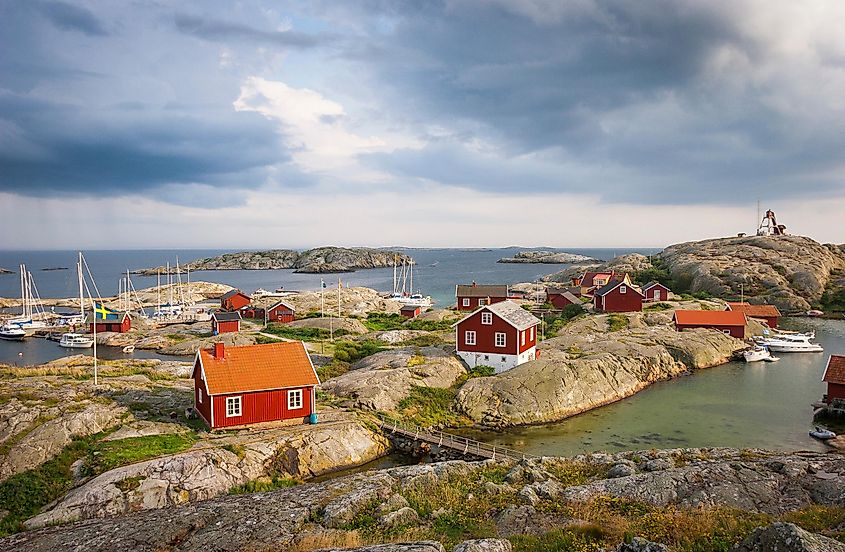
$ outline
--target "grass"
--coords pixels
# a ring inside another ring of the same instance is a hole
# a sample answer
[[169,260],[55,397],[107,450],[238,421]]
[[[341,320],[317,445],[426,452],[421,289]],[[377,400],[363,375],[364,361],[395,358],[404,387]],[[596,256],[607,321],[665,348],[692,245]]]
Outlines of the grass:
[[626,329],[629,327],[629,319],[623,314],[614,313],[608,315],[608,328],[609,332],[614,332]]
[[155,458],[160,456],[178,453],[188,449],[196,442],[197,438],[191,434],[167,434],[128,438],[114,441],[102,441],[92,444],[86,454],[85,475],[96,475],[121,466]]
[[[312,341],[327,340],[333,334],[329,330],[321,328],[297,327],[282,324],[270,323],[265,327],[264,331],[268,333],[289,339],[305,341]],[[334,337],[346,336],[349,332],[343,329],[336,329],[333,333]]]
[[337,377],[349,371],[350,365],[348,362],[333,360],[330,364],[319,366],[315,366],[318,376],[321,382],[325,381],[332,378]]
[[545,325],[545,337],[548,338],[554,337],[565,325],[576,318],[585,314],[583,308],[579,305],[572,304],[567,306],[557,315],[544,316]]
[[363,320],[364,325],[371,331],[382,331],[404,329],[431,331],[437,331],[450,330],[452,323],[449,321],[442,321],[428,320],[416,318],[410,320],[399,314],[393,313],[369,312],[365,320]]
[[424,427],[441,426],[453,427],[467,425],[467,420],[453,411],[451,405],[456,393],[455,389],[448,389],[414,386],[411,390],[408,397],[403,398],[398,405],[399,418]]
[[347,363],[351,363],[386,349],[383,343],[375,340],[353,341],[344,341],[335,342],[334,356],[334,360]]
[[[0,367],[0,378],[15,378],[45,376],[59,376],[80,381],[93,379],[93,364],[89,366],[52,366],[20,367],[4,366]],[[113,363],[109,361],[99,361],[98,366],[98,376],[103,378],[114,377],[122,377],[138,375],[143,375],[152,381],[165,380],[177,380],[176,376],[163,372],[157,371],[151,367],[141,364],[125,364],[120,361]]]
[[667,303],[659,302],[657,303],[647,303],[643,308],[644,311],[661,311],[671,309],[673,306]]

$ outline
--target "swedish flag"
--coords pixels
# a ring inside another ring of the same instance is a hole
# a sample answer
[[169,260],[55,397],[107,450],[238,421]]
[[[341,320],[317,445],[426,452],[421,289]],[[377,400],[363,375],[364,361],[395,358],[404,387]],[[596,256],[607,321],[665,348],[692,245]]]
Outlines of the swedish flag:
[[103,304],[95,302],[94,316],[96,319],[107,320],[117,320],[119,317],[119,313],[110,309]]

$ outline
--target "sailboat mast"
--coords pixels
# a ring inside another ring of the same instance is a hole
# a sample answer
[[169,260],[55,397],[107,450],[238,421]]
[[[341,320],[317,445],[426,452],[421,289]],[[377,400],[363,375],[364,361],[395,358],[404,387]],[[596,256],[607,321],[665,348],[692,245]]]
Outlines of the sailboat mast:
[[166,267],[167,278],[168,292],[168,306],[172,306],[173,302],[172,293],[172,278],[169,261],[168,260]]
[[21,287],[21,307],[22,309],[21,314],[24,319],[26,316],[26,299],[24,279],[24,271],[25,269],[23,264],[20,264],[19,267],[20,283]]
[[157,312],[160,313],[161,309],[161,290],[160,288],[161,286],[160,269],[157,269],[157,288],[156,286],[157,292]]
[[410,294],[414,294],[413,277],[413,261],[412,258],[409,262],[410,280]]
[[131,286],[130,273],[129,269],[127,268],[126,275],[126,279],[127,285],[126,284],[127,301],[127,307],[126,311],[130,311],[131,309],[131,299],[130,290]]
[[78,280],[80,303],[80,315],[84,324],[85,315],[84,310],[83,284],[82,263],[82,255],[81,250],[78,254],[77,270],[78,274]]

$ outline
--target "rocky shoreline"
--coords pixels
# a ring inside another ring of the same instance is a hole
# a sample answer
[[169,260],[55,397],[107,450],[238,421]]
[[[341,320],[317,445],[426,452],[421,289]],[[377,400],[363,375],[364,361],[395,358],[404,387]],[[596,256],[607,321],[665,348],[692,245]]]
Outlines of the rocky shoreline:
[[587,264],[599,262],[595,259],[587,256],[564,252],[528,250],[518,252],[512,257],[502,258],[497,261],[499,263],[523,263],[546,264]]

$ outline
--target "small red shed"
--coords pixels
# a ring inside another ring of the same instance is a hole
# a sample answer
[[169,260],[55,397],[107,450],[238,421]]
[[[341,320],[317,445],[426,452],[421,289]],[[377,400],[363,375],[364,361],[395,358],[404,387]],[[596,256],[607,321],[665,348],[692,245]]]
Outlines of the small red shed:
[[471,311],[476,309],[481,306],[493,304],[507,300],[509,296],[509,289],[507,285],[480,285],[473,282],[469,285],[456,285],[456,299],[457,309],[463,311]]
[[228,311],[236,311],[245,307],[251,303],[251,298],[247,295],[237,289],[233,289],[221,296],[221,309]]
[[556,309],[561,310],[571,304],[581,305],[580,299],[576,296],[573,290],[580,292],[579,288],[570,289],[558,287],[550,287],[546,289],[546,302],[552,304]]
[[845,401],[845,356],[839,355],[831,355],[828,361],[827,366],[823,375],[822,381],[827,383],[827,392],[824,398],[824,402],[830,404],[835,401]]
[[415,318],[421,314],[421,307],[418,305],[403,305],[400,310],[400,314],[407,318]]
[[90,332],[94,332],[96,327],[96,332],[108,332],[125,333],[131,330],[131,319],[127,312],[116,314],[116,317],[112,317],[104,319],[99,317],[88,316],[86,322],[88,324]]
[[225,347],[223,343],[215,343],[211,350],[202,349],[197,352],[192,375],[195,385],[195,409],[211,429],[293,419],[315,422],[316,403],[315,388],[320,382],[303,342],[280,342],[270,344],[233,347]]
[[691,310],[677,310],[674,314],[674,320],[677,331],[682,331],[686,329],[699,328],[705,328],[714,329],[740,339],[744,339],[747,320],[744,313],[736,311],[713,311]]
[[658,282],[653,281],[643,285],[642,292],[644,297],[644,301],[649,302],[657,302],[667,300],[671,290],[666,286]]
[[212,334],[217,335],[224,333],[234,333],[239,332],[240,326],[241,316],[239,312],[227,312],[215,311],[212,315]]
[[282,301],[279,301],[267,309],[267,316],[266,318],[267,322],[288,323],[295,321],[295,311],[294,307]]
[[594,306],[597,311],[608,312],[633,312],[642,311],[643,296],[639,290],[629,284],[628,282],[619,280],[620,281],[612,281],[594,292]]
[[781,314],[776,306],[767,304],[750,304],[746,302],[728,302],[725,310],[743,312],[749,318],[753,318],[765,321],[770,328],[777,328]]

